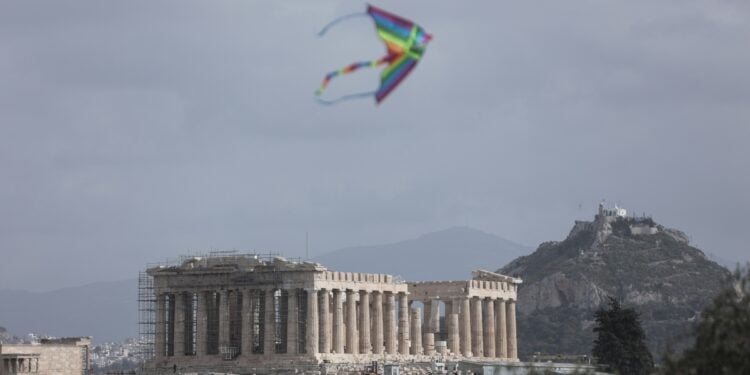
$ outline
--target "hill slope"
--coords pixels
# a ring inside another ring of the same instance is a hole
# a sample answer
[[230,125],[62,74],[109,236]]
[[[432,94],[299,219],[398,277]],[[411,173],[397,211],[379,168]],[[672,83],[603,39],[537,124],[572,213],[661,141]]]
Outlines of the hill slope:
[[603,303],[608,295],[615,297],[642,313],[642,320],[650,349],[657,355],[669,347],[680,350],[690,342],[689,335],[693,325],[700,312],[720,290],[728,274],[728,270],[709,260],[701,250],[690,246],[684,233],[661,226],[648,219],[644,222],[633,219],[597,216],[594,222],[577,222],[565,241],[543,243],[533,254],[516,259],[498,272],[519,276],[524,280],[518,294],[519,355],[526,357],[535,352],[547,354],[589,354],[593,341],[593,311]]
[[480,268],[486,269],[490,264],[504,264],[516,257],[528,253],[530,249],[497,236],[467,227],[456,227],[423,235],[417,238],[387,245],[354,247],[339,250],[313,258],[329,269],[356,272],[386,273],[400,276],[405,279],[414,281],[433,280],[458,280],[468,278],[472,270]]
[[20,335],[31,333],[56,336],[92,336],[96,342],[117,341],[130,337],[136,337],[138,332],[137,321],[137,279],[114,282],[97,283],[78,287],[66,288],[42,293],[8,290],[0,290],[0,315],[0,325]]

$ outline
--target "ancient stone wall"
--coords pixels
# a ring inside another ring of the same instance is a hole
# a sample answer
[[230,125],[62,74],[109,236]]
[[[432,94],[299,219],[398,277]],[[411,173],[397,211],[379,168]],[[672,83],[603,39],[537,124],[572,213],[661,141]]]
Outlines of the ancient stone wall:
[[0,344],[0,374],[24,374],[28,373],[40,375],[82,375],[89,366],[88,350],[91,340],[85,339],[61,343],[35,344]]

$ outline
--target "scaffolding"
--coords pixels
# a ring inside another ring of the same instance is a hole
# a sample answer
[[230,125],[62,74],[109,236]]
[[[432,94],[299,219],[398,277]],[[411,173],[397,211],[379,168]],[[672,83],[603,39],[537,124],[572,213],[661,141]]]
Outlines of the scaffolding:
[[198,296],[194,293],[185,293],[182,295],[183,301],[183,307],[185,312],[183,324],[184,336],[184,347],[181,349],[186,356],[197,355],[197,340],[196,342],[197,335],[197,304]]
[[230,291],[229,295],[230,299],[229,304],[229,346],[226,351],[225,359],[233,359],[243,351],[242,344],[242,309],[244,300],[242,292]]
[[306,318],[308,309],[307,302],[307,291],[303,290],[299,290],[297,294],[297,302],[298,310],[297,308],[298,336],[298,348],[297,346],[298,353],[306,353],[306,347],[307,327]]
[[275,353],[287,353],[287,327],[286,323],[288,320],[288,291],[276,290],[274,294],[274,302],[275,338]]
[[205,311],[207,324],[206,327],[207,332],[206,337],[206,354],[211,355],[220,354],[219,341],[220,336],[219,333],[220,327],[219,306],[221,302],[221,296],[219,292],[207,292]]
[[139,328],[139,355],[144,362],[154,357],[154,346],[156,322],[156,316],[155,309],[156,301],[153,284],[153,277],[144,271],[140,271],[138,281],[138,312],[139,318],[138,322]]
[[[251,348],[242,348],[242,325],[243,293],[228,292],[229,301],[222,301],[222,293],[218,292],[186,293],[165,295],[163,300],[164,306],[157,306],[153,277],[145,270],[138,273],[139,354],[144,363],[155,356],[155,344],[157,331],[156,322],[157,309],[165,312],[163,330],[166,355],[180,353],[186,355],[196,355],[199,346],[203,346],[207,354],[220,354],[227,359],[233,359],[242,352],[263,353],[265,336],[273,335],[273,350],[277,353],[284,353],[287,349],[285,323],[289,312],[287,295],[277,288],[271,301],[266,301],[265,293],[253,291],[247,304],[252,313],[250,329],[252,333]],[[147,268],[180,266],[190,261],[199,261],[214,264],[232,264],[241,259],[252,259],[272,264],[274,259],[282,255],[277,253],[240,252],[232,249],[231,251],[211,251],[206,253],[182,255],[162,263],[150,263]],[[184,312],[183,318],[184,346],[176,347],[174,340],[174,329],[178,321],[175,313],[178,309]],[[206,315],[206,338],[201,343],[197,342],[198,318],[200,312]],[[275,330],[267,333],[265,323],[266,303],[271,303]],[[220,319],[228,319],[229,338],[227,343],[220,343]],[[300,312],[304,313],[306,301],[303,293],[298,293]],[[304,319],[299,319],[301,335],[300,346],[304,349]],[[220,306],[225,302],[229,310],[226,317],[220,318]],[[282,280],[280,272],[274,276],[274,283],[280,284]],[[285,259],[294,263],[302,263],[300,258]]]
[[265,316],[265,293],[258,291],[253,291],[252,298],[252,332],[253,330],[252,339],[252,354],[263,354],[263,347],[265,332],[264,320]]

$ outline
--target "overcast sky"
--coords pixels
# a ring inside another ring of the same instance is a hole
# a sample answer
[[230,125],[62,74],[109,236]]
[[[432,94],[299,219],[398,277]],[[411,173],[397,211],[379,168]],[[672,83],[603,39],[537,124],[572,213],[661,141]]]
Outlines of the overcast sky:
[[[312,99],[323,74],[353,61],[375,59],[385,52],[367,18],[349,20],[319,39],[315,33],[331,19],[366,8],[361,1],[44,1],[4,0],[0,8],[0,288],[39,290],[134,277],[146,264],[189,252],[234,249],[282,252],[289,256],[303,255],[307,230],[313,255],[346,246],[387,243],[456,225],[468,225],[526,245],[564,238],[575,220],[589,218],[602,198],[689,233],[697,247],[730,260],[750,259],[746,233],[750,223],[750,1],[434,1],[378,1],[374,4],[413,19],[435,36],[421,63],[380,107],[365,99],[325,108]],[[330,95],[376,89],[377,69],[333,80]]]

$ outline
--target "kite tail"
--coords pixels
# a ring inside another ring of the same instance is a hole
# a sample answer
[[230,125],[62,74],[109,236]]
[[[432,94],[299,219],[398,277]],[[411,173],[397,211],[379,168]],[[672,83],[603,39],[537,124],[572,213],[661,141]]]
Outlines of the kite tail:
[[343,16],[336,19],[335,19],[326,25],[318,34],[319,38],[326,34],[329,29],[339,23],[345,20],[362,16],[370,16],[368,15],[370,14],[362,12],[364,13],[355,13]]
[[376,67],[383,64],[387,63],[393,58],[390,56],[386,56],[379,59],[370,61],[360,62],[356,62],[346,66],[338,70],[333,71],[327,74],[321,83],[320,87],[316,91],[315,95],[320,96],[325,90],[332,79],[340,75],[348,74],[357,70],[364,67]]
[[323,99],[319,97],[315,97],[320,104],[329,105],[333,105],[343,101],[354,99],[365,98],[369,98],[374,97],[376,91],[372,91],[366,92],[345,95],[335,99],[329,100]]

